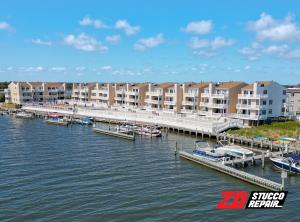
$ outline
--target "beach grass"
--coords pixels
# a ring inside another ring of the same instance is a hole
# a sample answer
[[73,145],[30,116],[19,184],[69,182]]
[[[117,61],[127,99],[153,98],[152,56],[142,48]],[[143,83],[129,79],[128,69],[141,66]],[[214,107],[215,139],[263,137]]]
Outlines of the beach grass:
[[227,131],[227,133],[235,135],[250,137],[262,136],[274,140],[284,137],[289,137],[297,139],[299,138],[300,130],[300,122],[294,121],[288,121],[286,122],[273,122],[269,124],[264,124],[256,127],[250,128],[238,129],[234,129]]

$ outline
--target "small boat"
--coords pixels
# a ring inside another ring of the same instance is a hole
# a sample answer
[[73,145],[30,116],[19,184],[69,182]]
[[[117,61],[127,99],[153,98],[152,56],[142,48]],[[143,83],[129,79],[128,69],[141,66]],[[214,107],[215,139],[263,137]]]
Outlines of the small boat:
[[141,127],[137,129],[136,128],[135,132],[140,135],[143,135],[153,137],[160,137],[162,136],[162,132],[159,130],[155,128],[147,127]]
[[193,151],[193,155],[207,159],[215,162],[222,161],[228,159],[226,154],[222,151],[215,148],[211,147],[207,141],[196,141],[195,144],[195,148]]
[[58,113],[56,112],[52,112],[51,114],[50,112],[49,118],[59,118]]
[[29,119],[33,118],[33,114],[24,112],[20,112],[16,114],[15,117],[18,118]]
[[89,117],[84,117],[80,119],[79,122],[80,124],[85,125],[92,125],[93,124],[93,120]]
[[233,158],[247,158],[252,157],[256,154],[252,151],[237,145],[231,144],[225,145],[221,142],[223,141],[218,141],[218,147],[217,149],[224,152],[227,155]]
[[277,157],[275,158],[270,158],[270,159],[275,167],[286,171],[299,174],[300,172],[300,164],[299,160],[296,160],[291,157]]
[[46,119],[46,123],[55,125],[66,126],[68,125],[68,122],[63,120],[64,119],[56,118],[51,118],[47,120]]

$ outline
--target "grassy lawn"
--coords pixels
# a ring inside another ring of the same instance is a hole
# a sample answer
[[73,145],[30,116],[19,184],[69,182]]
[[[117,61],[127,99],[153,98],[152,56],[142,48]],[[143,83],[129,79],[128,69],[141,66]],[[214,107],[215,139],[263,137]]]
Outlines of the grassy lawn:
[[0,105],[1,107],[6,108],[10,108],[14,109],[19,108],[17,104],[7,103],[3,103],[5,104]]
[[244,129],[230,130],[226,133],[249,137],[262,136],[275,140],[282,137],[291,137],[297,139],[298,139],[300,132],[300,122],[293,121],[290,121],[286,122],[274,122],[270,124],[266,124],[251,128]]

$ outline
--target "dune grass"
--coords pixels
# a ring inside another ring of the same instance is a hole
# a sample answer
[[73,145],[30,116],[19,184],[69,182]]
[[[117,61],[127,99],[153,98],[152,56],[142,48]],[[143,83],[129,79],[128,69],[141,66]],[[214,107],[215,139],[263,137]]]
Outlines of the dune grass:
[[289,121],[287,122],[273,122],[269,124],[264,124],[257,127],[241,129],[226,131],[230,134],[245,136],[249,137],[262,136],[275,140],[282,137],[291,137],[297,139],[298,139],[300,132],[300,122],[293,121]]

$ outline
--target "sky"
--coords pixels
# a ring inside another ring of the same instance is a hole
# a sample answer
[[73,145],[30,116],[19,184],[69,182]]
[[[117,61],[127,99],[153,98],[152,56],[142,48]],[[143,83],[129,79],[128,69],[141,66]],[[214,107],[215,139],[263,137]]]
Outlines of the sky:
[[300,2],[293,0],[244,0],[229,0],[225,1],[215,0],[154,0],[150,1],[130,0],[72,0],[25,0],[1,0],[0,15],[0,81],[56,81],[79,82],[162,82],[239,81],[250,82],[262,80],[273,80],[283,84],[298,84],[300,75]]

